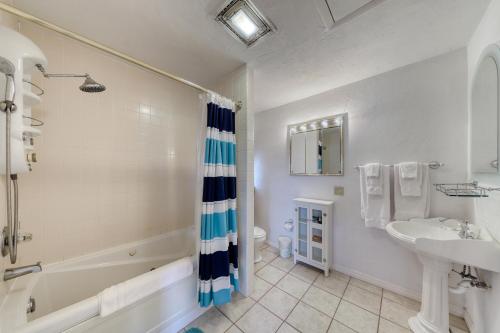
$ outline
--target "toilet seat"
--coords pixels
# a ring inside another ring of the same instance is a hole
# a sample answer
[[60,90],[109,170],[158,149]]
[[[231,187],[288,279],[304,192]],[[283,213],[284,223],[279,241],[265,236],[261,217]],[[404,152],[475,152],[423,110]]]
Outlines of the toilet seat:
[[266,231],[263,229],[259,227],[255,226],[254,229],[254,239],[257,238],[261,238],[266,237]]

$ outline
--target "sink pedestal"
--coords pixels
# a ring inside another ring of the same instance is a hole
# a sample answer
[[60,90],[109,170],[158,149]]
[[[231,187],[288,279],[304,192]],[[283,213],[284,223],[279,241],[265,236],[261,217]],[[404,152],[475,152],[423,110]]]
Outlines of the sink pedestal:
[[423,265],[423,280],[421,310],[416,316],[410,318],[408,321],[410,328],[416,333],[449,333],[449,315],[448,292],[448,275],[451,269],[451,262],[419,253],[418,256]]

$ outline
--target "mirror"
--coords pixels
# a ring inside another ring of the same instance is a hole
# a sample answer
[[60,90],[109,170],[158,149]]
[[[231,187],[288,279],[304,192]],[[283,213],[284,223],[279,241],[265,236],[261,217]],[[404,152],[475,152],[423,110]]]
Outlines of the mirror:
[[290,156],[290,175],[343,175],[343,137],[346,114],[331,117],[316,119],[302,123],[290,125],[288,127],[288,138],[290,146],[289,152]]
[[499,84],[500,70],[500,50],[498,46],[492,45],[486,49],[481,57],[474,77],[471,95],[471,119],[470,129],[471,143],[470,163],[472,179],[483,183],[496,185],[500,184],[500,175],[498,166],[499,148],[499,104],[500,88]]

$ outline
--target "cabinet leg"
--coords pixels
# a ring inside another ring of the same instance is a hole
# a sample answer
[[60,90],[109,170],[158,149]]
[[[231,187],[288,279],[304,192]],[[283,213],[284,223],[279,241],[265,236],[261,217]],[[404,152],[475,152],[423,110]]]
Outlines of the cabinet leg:
[[329,275],[329,270],[327,267],[324,271],[325,278],[326,277],[330,276]]

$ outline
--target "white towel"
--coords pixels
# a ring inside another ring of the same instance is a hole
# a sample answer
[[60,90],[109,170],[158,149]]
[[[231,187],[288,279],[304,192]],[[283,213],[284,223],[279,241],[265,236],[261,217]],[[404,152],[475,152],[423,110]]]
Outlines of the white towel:
[[429,176],[429,168],[427,164],[419,164],[419,172],[421,180],[420,192],[420,196],[413,196],[403,195],[402,188],[403,190],[400,174],[400,165],[398,164],[394,166],[394,192],[395,220],[409,220],[413,218],[426,218],[429,216],[430,208],[430,196],[431,186]]
[[368,177],[373,177],[378,178],[380,174],[380,163],[370,163],[365,165],[366,175]]
[[368,195],[382,195],[384,190],[383,189],[383,182],[380,171],[381,167],[380,163],[370,163],[363,166],[365,176],[366,186],[366,190]]
[[[361,206],[361,215],[364,220],[366,227],[374,227],[382,229],[385,229],[385,225],[390,222],[391,217],[390,206],[390,167],[380,165],[380,173],[378,178],[368,177],[366,175],[366,166],[361,166],[360,171]],[[370,195],[368,192],[368,187],[367,180],[371,179],[378,179],[379,183],[380,195]]]
[[[422,172],[423,164],[416,162],[406,162],[402,163],[399,163],[395,169],[395,177],[398,177],[401,189],[402,196],[407,196],[420,197],[422,194]],[[396,170],[400,170],[397,173]]]
[[193,272],[193,259],[189,256],[158,268],[152,271],[143,274],[136,277],[103,290],[99,295],[100,305],[100,316],[105,317],[131,304],[152,294],[157,291],[170,285],[186,277],[190,276]]
[[401,177],[404,179],[415,179],[418,177],[418,173],[419,163],[417,162],[401,162],[403,163],[399,163]]

